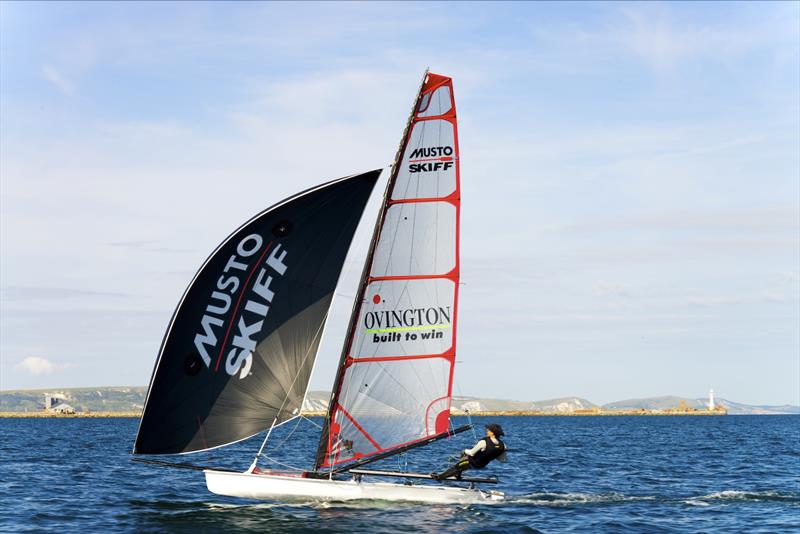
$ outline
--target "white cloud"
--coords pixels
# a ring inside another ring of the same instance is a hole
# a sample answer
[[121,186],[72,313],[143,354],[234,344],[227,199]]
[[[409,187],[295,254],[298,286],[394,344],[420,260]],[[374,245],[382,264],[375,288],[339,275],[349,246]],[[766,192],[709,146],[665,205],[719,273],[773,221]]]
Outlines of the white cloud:
[[537,62],[556,69],[579,70],[593,67],[606,68],[605,60],[618,62],[627,56],[635,58],[652,71],[661,75],[672,73],[694,61],[708,61],[734,68],[745,55],[761,50],[783,49],[773,56],[778,65],[790,65],[789,61],[796,61],[796,37],[797,17],[796,8],[791,10],[777,6],[773,9],[718,10],[713,17],[701,16],[695,10],[680,8],[668,3],[608,4],[604,18],[594,19],[589,22],[538,20],[530,26],[535,38],[550,48],[549,57],[537,56]]
[[599,282],[594,284],[594,291],[597,296],[604,297],[630,297],[631,295],[630,289],[626,285],[608,282]]
[[75,94],[75,85],[58,72],[55,68],[50,65],[44,65],[42,68],[42,74],[45,80],[49,82],[61,93],[66,96],[71,96]]
[[42,357],[32,356],[26,358],[16,365],[17,370],[21,370],[33,375],[51,374],[59,368],[47,359]]

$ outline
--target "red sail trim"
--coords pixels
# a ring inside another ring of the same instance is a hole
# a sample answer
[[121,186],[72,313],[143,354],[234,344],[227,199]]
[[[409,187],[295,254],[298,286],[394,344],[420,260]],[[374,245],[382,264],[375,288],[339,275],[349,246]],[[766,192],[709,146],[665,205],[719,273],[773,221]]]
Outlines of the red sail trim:
[[[456,205],[455,238],[455,258],[456,264],[454,270],[458,275],[454,280],[455,285],[454,290],[453,331],[451,350],[452,354],[452,361],[449,370],[447,389],[447,419],[444,423],[449,423],[449,413],[452,403],[453,385],[455,365],[455,356],[457,348],[457,330],[459,306],[460,254],[460,196],[461,192],[460,181],[460,151],[458,129],[458,123],[456,119],[456,107],[454,93],[452,89],[452,80],[450,80],[450,90],[451,108],[449,112],[452,116],[455,164],[455,191],[448,197],[448,201]],[[438,420],[434,423],[438,426]]]
[[447,279],[455,282],[459,274],[455,268],[448,273],[437,275],[396,275],[373,277],[368,278],[369,283],[380,281],[395,280],[395,281],[408,280],[417,280],[440,279]]
[[[423,94],[431,92],[440,87],[447,84],[453,80],[449,77],[432,73],[428,73],[427,78],[422,88],[422,92]],[[452,100],[452,93],[451,91],[451,102]],[[415,111],[415,113],[419,113],[419,111]]]
[[440,161],[445,162],[454,160],[454,157],[450,156],[442,156],[442,157],[423,159],[421,159],[409,160],[409,163],[432,162],[436,161]]
[[349,357],[349,365],[361,363],[398,361],[415,360],[437,358],[442,358],[452,362],[455,356],[455,355],[452,349],[440,354],[432,354],[408,356],[383,356],[377,357],[355,358]]
[[[420,95],[432,93],[437,89],[448,84],[451,79],[449,78],[433,74],[428,74],[428,82],[421,88]],[[424,107],[416,106],[414,112],[414,116],[416,120],[420,120],[424,118],[418,115],[426,112],[430,106],[430,100],[428,100]],[[451,110],[452,108],[453,100],[452,91],[451,94]],[[448,115],[449,111],[446,113],[438,116]]]
[[267,245],[264,251],[255,263],[246,280],[241,288],[241,292],[237,300],[230,317],[230,321],[222,344],[221,345],[217,360],[215,365],[214,372],[217,372],[232,328],[236,318],[238,315],[242,299],[256,270],[262,263],[266,255],[271,248],[274,241],[270,241]]
[[348,418],[359,431],[379,452],[384,450],[363,428],[342,406],[337,404],[337,408],[344,416]]
[[[429,403],[426,409],[425,413],[426,433],[430,435],[431,433],[428,424],[428,415],[431,408],[435,403],[443,399],[450,399],[449,398],[449,394],[441,397],[434,399]],[[449,410],[450,406],[449,400],[448,401],[447,409]],[[434,433],[436,433],[437,428],[434,428]]]
[[458,207],[460,199],[459,197],[454,197],[455,193],[447,197],[438,198],[432,197],[427,198],[405,199],[401,199],[391,200],[388,205],[390,206],[398,204],[416,203],[435,202],[446,202]]
[[454,115],[449,111],[441,115],[418,117],[415,119],[415,123],[418,122],[422,122],[434,120],[444,120],[455,124],[455,119]]
[[[368,457],[374,454],[368,454],[356,453],[354,456],[342,461],[337,459],[332,462],[328,462],[326,457],[326,461],[319,466],[321,467],[331,467],[343,463],[347,463],[362,458]],[[432,437],[429,435],[424,437],[415,439],[397,444],[385,449],[381,449],[377,452],[387,452],[407,446],[416,443],[426,441]],[[467,426],[464,430],[468,430],[471,427]],[[446,437],[449,439],[450,435]]]

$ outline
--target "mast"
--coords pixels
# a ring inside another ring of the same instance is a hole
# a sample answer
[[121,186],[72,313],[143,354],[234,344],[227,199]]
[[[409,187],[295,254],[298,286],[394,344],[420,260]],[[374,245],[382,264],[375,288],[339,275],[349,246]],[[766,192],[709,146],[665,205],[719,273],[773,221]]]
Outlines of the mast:
[[320,468],[323,456],[329,446],[328,439],[332,411],[338,399],[338,394],[344,374],[344,365],[350,349],[367,284],[370,270],[378,241],[388,207],[390,195],[397,177],[399,166],[398,164],[408,141],[408,133],[413,121],[417,107],[422,96],[422,91],[430,69],[426,69],[423,74],[416,97],[413,104],[394,159],[383,197],[382,206],[376,221],[364,265],[362,271],[347,330],[344,343],[332,389],[321,433],[314,469],[315,471]]
[[374,457],[438,436],[444,436],[449,425],[449,413],[455,355],[459,269],[458,233],[460,205],[459,168],[456,114],[451,78],[426,71],[396,155],[370,245],[352,311],[316,457],[315,470]]

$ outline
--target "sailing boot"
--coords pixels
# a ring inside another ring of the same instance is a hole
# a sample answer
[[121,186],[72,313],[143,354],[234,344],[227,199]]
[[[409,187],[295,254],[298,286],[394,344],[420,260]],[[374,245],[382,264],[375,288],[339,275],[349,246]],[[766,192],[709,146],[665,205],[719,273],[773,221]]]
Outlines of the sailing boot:
[[468,469],[470,465],[468,460],[465,459],[460,461],[447,469],[443,472],[437,475],[434,472],[430,475],[436,480],[442,480],[451,477],[455,476],[457,479],[461,480],[461,475],[464,470]]

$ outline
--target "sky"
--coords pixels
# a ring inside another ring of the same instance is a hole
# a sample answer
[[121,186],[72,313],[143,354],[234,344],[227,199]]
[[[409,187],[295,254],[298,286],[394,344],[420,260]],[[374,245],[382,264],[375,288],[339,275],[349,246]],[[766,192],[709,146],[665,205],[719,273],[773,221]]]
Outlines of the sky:
[[[458,109],[462,181],[460,324],[455,394],[531,401],[577,395],[598,403],[655,395],[705,396],[711,387],[719,397],[751,404],[800,404],[800,3],[66,3],[0,2],[0,389],[147,385],[169,317],[196,270],[218,243],[250,216],[286,197],[323,181],[390,165],[424,68],[453,77]],[[377,204],[372,202],[346,264],[310,389],[329,390]]]

